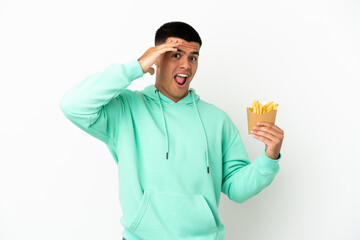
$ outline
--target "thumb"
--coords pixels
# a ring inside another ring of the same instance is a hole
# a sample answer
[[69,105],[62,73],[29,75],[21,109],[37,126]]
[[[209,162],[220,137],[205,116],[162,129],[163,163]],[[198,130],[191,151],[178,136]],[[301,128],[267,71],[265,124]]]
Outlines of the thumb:
[[151,68],[147,71],[152,75],[153,75],[155,71],[153,67],[149,67]]

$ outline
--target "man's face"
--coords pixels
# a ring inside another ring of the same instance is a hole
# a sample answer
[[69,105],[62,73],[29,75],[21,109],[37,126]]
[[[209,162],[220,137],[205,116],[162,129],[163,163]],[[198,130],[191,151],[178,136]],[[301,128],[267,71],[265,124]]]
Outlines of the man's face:
[[175,102],[177,102],[187,95],[190,86],[189,86],[197,70],[200,46],[199,43],[193,42],[188,42],[180,38],[170,37],[166,41],[172,40],[173,42],[177,40],[179,44],[177,48],[178,51],[171,52],[167,52],[163,54],[159,57],[155,63],[157,67],[156,74],[156,78],[155,87],[162,93],[166,96],[171,99]]

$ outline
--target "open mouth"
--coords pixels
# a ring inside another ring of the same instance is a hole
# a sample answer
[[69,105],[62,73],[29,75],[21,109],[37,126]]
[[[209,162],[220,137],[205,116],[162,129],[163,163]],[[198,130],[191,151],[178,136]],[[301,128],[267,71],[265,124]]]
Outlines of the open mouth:
[[186,85],[185,84],[188,78],[188,75],[184,74],[176,74],[174,78],[176,83],[180,86]]

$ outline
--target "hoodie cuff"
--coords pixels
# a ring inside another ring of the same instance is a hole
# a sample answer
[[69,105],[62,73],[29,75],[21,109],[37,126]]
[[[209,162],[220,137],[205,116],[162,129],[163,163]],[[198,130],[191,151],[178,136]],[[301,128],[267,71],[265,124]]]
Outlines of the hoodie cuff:
[[257,168],[261,171],[267,173],[277,172],[279,169],[279,165],[278,163],[281,158],[281,153],[279,154],[279,158],[274,160],[274,159],[269,158],[266,154],[264,149],[263,154],[256,158],[254,162],[256,167]]
[[139,60],[136,60],[123,64],[123,68],[126,75],[129,81],[132,81],[143,76],[143,74],[144,74],[140,64],[138,61]]

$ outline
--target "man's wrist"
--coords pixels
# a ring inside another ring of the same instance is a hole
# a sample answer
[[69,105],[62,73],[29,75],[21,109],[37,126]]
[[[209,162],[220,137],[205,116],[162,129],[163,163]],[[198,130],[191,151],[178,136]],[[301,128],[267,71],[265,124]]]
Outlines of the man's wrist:
[[124,70],[127,77],[129,81],[132,81],[143,76],[144,74],[140,64],[137,60],[133,60],[133,61],[123,64]]
[[278,160],[280,157],[280,153],[278,152],[265,150],[265,153],[267,157],[273,160]]

